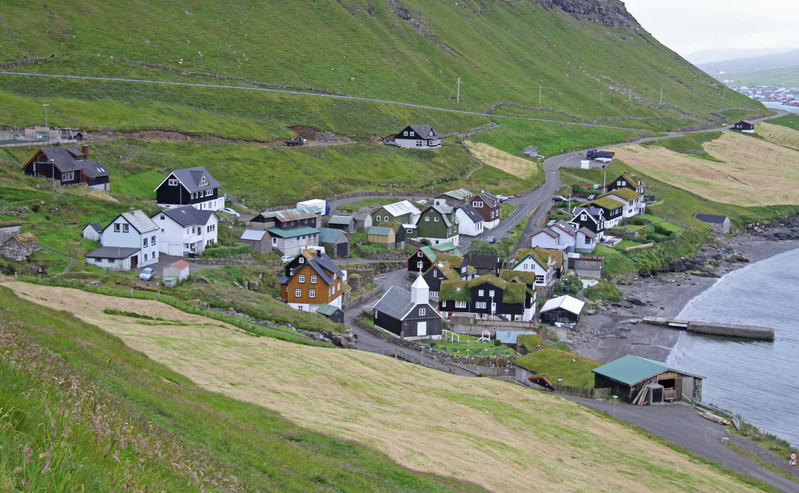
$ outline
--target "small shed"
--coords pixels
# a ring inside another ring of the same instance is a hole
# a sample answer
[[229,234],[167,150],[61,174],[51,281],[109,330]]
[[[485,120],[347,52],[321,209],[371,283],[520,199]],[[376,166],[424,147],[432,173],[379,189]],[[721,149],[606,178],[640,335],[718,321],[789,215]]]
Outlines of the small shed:
[[350,234],[356,232],[357,224],[354,216],[348,215],[332,215],[329,220],[327,227],[334,229],[338,229]]
[[755,129],[755,123],[747,120],[742,120],[734,124],[733,129],[736,130],[747,133],[754,133]]
[[350,254],[350,245],[349,238],[343,230],[323,227],[324,228],[320,228],[319,240],[320,245],[324,246],[331,257],[340,258],[348,257]]
[[600,257],[592,257],[588,258],[584,257],[574,259],[573,264],[573,268],[577,276],[581,278],[600,279],[602,278],[604,271],[604,258]]
[[330,304],[324,303],[317,308],[316,313],[323,315],[328,318],[335,323],[344,323],[344,312],[339,308]]
[[82,236],[86,239],[93,241],[100,241],[100,238],[103,228],[99,223],[95,221],[90,223],[83,229]]
[[171,264],[170,264],[163,269],[162,277],[166,286],[172,286],[186,279],[190,274],[190,264],[183,260],[179,260]]
[[553,298],[547,301],[542,308],[540,314],[541,321],[548,324],[563,323],[575,323],[579,321],[585,302],[565,294],[564,296]]
[[534,146],[533,145],[529,145],[524,149],[523,154],[527,157],[538,157],[539,153],[538,154],[538,149]]
[[613,395],[617,395],[626,402],[632,402],[639,397],[650,396],[647,400],[648,403],[672,402],[681,400],[685,397],[702,401],[702,383],[704,378],[675,368],[664,363],[632,355],[627,355],[621,358],[592,370],[595,376],[595,388],[610,388]]
[[12,236],[3,242],[0,246],[0,256],[19,261],[25,260],[40,249],[38,238],[30,233],[20,233]]
[[266,230],[250,229],[246,229],[240,237],[240,241],[245,244],[249,245],[251,250],[260,253],[266,253],[271,252],[272,248],[270,236]]
[[718,234],[726,234],[730,232],[731,224],[729,217],[724,215],[715,215],[696,213],[695,218],[711,226],[714,232]]

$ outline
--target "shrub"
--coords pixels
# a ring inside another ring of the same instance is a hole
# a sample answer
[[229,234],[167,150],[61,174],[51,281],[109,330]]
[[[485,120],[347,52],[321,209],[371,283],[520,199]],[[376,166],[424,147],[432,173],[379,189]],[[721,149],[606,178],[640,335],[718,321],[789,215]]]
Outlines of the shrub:
[[222,258],[237,255],[247,254],[250,250],[250,246],[245,244],[241,244],[233,247],[213,247],[207,248],[203,251],[202,256],[212,258]]

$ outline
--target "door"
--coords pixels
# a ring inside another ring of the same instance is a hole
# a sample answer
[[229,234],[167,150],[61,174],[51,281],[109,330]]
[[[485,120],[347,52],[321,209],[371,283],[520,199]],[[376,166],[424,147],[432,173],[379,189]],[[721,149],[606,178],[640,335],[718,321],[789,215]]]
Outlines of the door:
[[427,322],[425,321],[419,321],[421,322],[417,322],[417,336],[426,336],[427,334]]

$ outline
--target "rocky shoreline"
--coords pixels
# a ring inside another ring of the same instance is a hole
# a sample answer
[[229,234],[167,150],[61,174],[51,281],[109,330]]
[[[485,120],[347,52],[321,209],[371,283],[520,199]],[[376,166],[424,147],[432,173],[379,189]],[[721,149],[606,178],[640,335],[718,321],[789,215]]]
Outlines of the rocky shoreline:
[[799,247],[799,214],[768,224],[755,223],[748,226],[741,233],[717,237],[715,243],[705,245],[693,258],[672,262],[663,273],[647,277],[633,276],[615,280],[624,294],[623,300],[616,303],[602,303],[588,307],[577,328],[557,334],[574,352],[602,362],[612,361],[627,354],[631,354],[665,362],[679,337],[680,330],[641,323],[640,319],[647,316],[676,317],[690,300],[709,288],[722,276],[746,265]]

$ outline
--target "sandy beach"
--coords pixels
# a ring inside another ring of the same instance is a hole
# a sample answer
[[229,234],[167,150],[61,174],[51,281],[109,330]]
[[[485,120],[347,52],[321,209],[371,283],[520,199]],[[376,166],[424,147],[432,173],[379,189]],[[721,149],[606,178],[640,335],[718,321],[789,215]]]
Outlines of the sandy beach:
[[687,272],[670,272],[651,277],[640,277],[619,282],[619,286],[626,296],[623,301],[587,309],[578,326],[566,335],[565,341],[575,352],[602,362],[612,361],[627,354],[632,354],[660,361],[666,361],[680,334],[680,330],[640,323],[640,319],[647,316],[676,317],[689,301],[713,285],[721,276],[750,264],[799,247],[799,239],[777,240],[772,233],[756,234],[745,233],[719,239],[718,244],[713,247],[722,253],[719,264],[705,264],[701,270],[691,270]]

